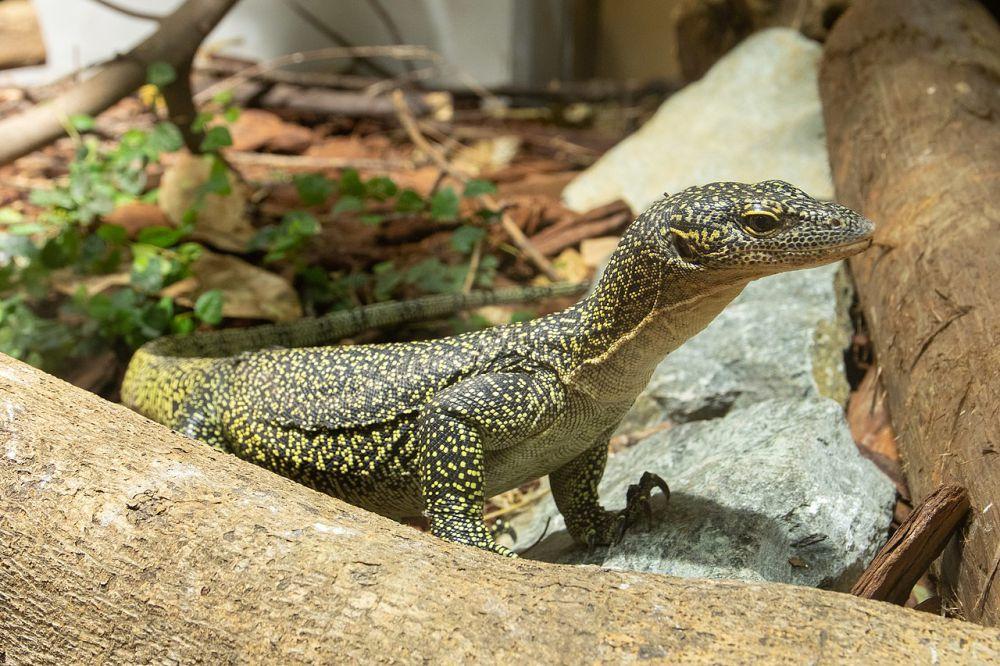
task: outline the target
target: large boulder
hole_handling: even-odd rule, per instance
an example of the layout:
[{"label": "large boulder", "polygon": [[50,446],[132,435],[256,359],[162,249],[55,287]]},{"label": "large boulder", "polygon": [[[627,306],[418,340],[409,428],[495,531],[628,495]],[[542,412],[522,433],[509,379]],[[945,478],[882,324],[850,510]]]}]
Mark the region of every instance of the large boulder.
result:
[{"label": "large boulder", "polygon": [[624,508],[627,488],[647,470],[666,478],[673,492],[668,503],[654,490],[654,526],[648,531],[633,528],[618,545],[589,551],[573,546],[551,498],[541,505],[536,526],[549,522],[550,535],[525,555],[532,558],[569,563],[588,563],[621,570],[655,571],[679,576],[776,581],[841,590],[849,588],[886,538],[895,496],[894,484],[858,452],[844,420],[841,406],[829,399],[812,397],[804,399],[772,399],[731,411],[726,417],[684,424],[657,434],[611,458],[599,491],[608,509]]},{"label": "large boulder", "polygon": [[818,198],[831,199],[833,195],[817,81],[817,69],[822,47],[790,29],[772,28],[751,36],[716,63],[703,78],[673,95],[642,128],[616,146],[566,188],[563,195],[568,206],[582,212],[622,197],[636,210],[642,210],[665,192],[676,192],[695,184],[724,180],[752,182],[775,178],[790,181]]}]

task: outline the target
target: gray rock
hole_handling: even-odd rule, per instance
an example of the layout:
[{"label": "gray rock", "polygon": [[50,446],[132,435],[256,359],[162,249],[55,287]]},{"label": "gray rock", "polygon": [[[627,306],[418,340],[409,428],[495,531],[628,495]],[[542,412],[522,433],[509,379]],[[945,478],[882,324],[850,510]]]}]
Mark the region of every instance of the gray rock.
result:
[{"label": "gray rock", "polygon": [[581,212],[623,197],[636,210],[642,210],[665,192],[677,192],[691,185],[723,180],[750,182],[776,178],[790,181],[817,198],[830,199],[833,195],[817,82],[821,46],[790,29],[774,28],[752,35],[715,64],[703,78],[673,95],[640,130],[623,141],[577,178],[562,193],[568,206]]},{"label": "gray rock", "polygon": [[850,391],[845,376],[843,352],[850,342],[851,326],[848,312],[852,292],[839,264],[775,275],[755,281],[703,331],[663,360],[618,431],[631,432],[667,420],[677,423],[722,416],[732,409],[771,398],[828,397],[844,405]]},{"label": "gray rock", "polygon": [[522,543],[531,544],[546,521],[551,535],[524,556],[548,561],[597,564],[611,569],[651,571],[681,576],[776,581],[835,589],[848,588],[886,538],[895,494],[893,484],[858,452],[844,421],[841,407],[830,399],[811,397],[803,399],[773,399],[730,411],[725,417],[681,425],[653,436],[611,458],[599,492],[609,510],[624,507],[627,488],[647,470],[662,475],[673,491],[668,503],[654,490],[654,525],[649,532],[634,527],[618,545],[589,552],[573,545],[550,497],[540,505],[531,528],[521,534]]}]

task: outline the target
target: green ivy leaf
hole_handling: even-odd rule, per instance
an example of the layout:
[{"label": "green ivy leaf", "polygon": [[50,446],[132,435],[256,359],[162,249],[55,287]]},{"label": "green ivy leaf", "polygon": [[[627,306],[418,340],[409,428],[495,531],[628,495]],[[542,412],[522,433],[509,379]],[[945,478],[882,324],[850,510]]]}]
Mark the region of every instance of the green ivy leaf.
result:
[{"label": "green ivy leaf", "polygon": [[398,188],[394,181],[389,178],[382,176],[371,178],[366,184],[365,182],[365,189],[368,197],[380,201],[384,201],[397,194]]},{"label": "green ivy leaf", "polygon": [[92,130],[95,126],[96,122],[92,116],[85,114],[71,114],[68,119],[69,124],[75,129],[80,132],[84,132]]},{"label": "green ivy leaf", "polygon": [[207,124],[213,120],[214,114],[206,111],[202,111],[197,114],[191,125],[192,131],[198,133],[203,132]]},{"label": "green ivy leaf", "polygon": [[158,157],[160,153],[167,152],[173,152],[181,149],[184,145],[182,134],[178,127],[171,122],[165,121],[156,124],[148,137],[147,145],[150,151],[150,156],[154,159]]},{"label": "green ivy leaf", "polygon": [[153,225],[140,230],[137,236],[137,241],[143,243],[163,248],[168,248],[178,243],[186,234],[186,230],[159,225]]},{"label": "green ivy leaf", "polygon": [[122,226],[114,224],[101,224],[95,232],[98,237],[111,244],[124,244],[127,240],[127,230]]},{"label": "green ivy leaf", "polygon": [[213,126],[207,130],[200,146],[201,152],[214,152],[219,150],[224,147],[232,146],[232,138],[228,129],[222,126]]},{"label": "green ivy leaf", "polygon": [[362,215],[359,220],[364,224],[371,226],[377,226],[381,224],[385,219],[383,215],[375,214],[370,214],[366,215]]},{"label": "green ivy leaf", "polygon": [[225,89],[213,95],[212,100],[213,102],[221,107],[224,107],[232,103],[234,96],[233,89]]},{"label": "green ivy leaf", "polygon": [[196,324],[191,312],[185,312],[173,316],[170,323],[171,332],[180,335],[186,335],[194,331]]},{"label": "green ivy leaf", "polygon": [[400,192],[396,199],[395,208],[396,212],[409,213],[415,213],[424,210],[426,203],[421,195],[414,190],[408,188]]},{"label": "green ivy leaf", "polygon": [[222,321],[222,315],[223,295],[221,291],[216,289],[207,291],[200,295],[197,300],[194,307],[194,312],[200,321],[212,326],[217,325]]},{"label": "green ivy leaf", "polygon": [[237,121],[240,115],[241,111],[240,107],[231,106],[227,107],[223,113],[223,118],[229,123],[233,123]]},{"label": "green ivy leaf", "polygon": [[177,77],[174,67],[169,63],[161,61],[157,61],[149,64],[147,68],[147,82],[161,89],[175,81]]},{"label": "green ivy leaf", "polygon": [[319,174],[296,174],[293,178],[293,182],[295,186],[300,200],[304,205],[309,206],[319,205],[325,202],[333,192],[333,183],[323,175]]},{"label": "green ivy leaf", "polygon": [[227,196],[232,192],[230,182],[228,169],[224,161],[213,155],[211,167],[208,180],[200,186],[202,194],[217,194],[221,196]]},{"label": "green ivy leaf", "polygon": [[283,216],[282,225],[287,228],[287,232],[296,236],[312,236],[320,232],[320,225],[318,221],[312,214],[302,211],[290,211]]},{"label": "green ivy leaf", "polygon": [[7,233],[19,236],[26,236],[44,232],[47,229],[44,225],[36,223],[26,222],[12,225],[6,229]]},{"label": "green ivy leaf", "polygon": [[452,248],[461,253],[466,254],[471,253],[477,242],[484,238],[486,233],[483,228],[467,225],[463,225],[454,231],[451,237],[450,242]]},{"label": "green ivy leaf", "polygon": [[25,219],[23,213],[9,206],[0,207],[0,224],[5,224],[5,225],[22,223]]},{"label": "green ivy leaf", "polygon": [[337,214],[347,212],[360,212],[364,208],[362,199],[356,196],[350,195],[341,196],[331,211],[333,214]]},{"label": "green ivy leaf", "polygon": [[360,178],[358,171],[354,169],[345,169],[342,173],[339,182],[339,193],[342,195],[351,196],[362,199],[366,196],[366,189]]},{"label": "green ivy leaf", "polygon": [[75,207],[75,202],[73,198],[67,191],[60,189],[45,190],[41,189],[35,189],[30,192],[29,197],[29,202],[39,207],[71,209]]},{"label": "green ivy leaf", "polygon": [[459,208],[459,197],[451,187],[444,187],[437,191],[430,201],[431,215],[434,219],[442,221],[450,221],[458,218]]},{"label": "green ivy leaf", "polygon": [[472,179],[467,182],[464,192],[464,197],[473,197],[495,193],[497,189],[495,184],[489,181],[480,179]]}]

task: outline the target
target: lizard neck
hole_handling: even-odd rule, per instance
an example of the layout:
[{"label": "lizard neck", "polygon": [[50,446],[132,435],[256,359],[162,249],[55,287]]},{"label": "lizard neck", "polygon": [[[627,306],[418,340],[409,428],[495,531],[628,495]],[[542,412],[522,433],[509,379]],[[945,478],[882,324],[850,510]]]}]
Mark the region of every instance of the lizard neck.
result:
[{"label": "lizard neck", "polygon": [[647,384],[654,370],[664,357],[706,326],[741,292],[747,281],[717,284],[710,283],[703,274],[682,266],[661,261],[645,261],[641,271],[635,271],[636,253],[613,256],[594,293],[578,305],[578,325],[574,334],[578,361],[570,374],[570,382],[596,400],[603,402],[631,402]]}]

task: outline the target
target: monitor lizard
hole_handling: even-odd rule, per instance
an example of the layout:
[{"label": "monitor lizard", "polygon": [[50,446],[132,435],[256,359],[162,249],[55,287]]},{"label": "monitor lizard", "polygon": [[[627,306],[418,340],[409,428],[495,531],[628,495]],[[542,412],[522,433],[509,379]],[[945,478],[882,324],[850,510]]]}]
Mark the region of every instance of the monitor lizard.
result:
[{"label": "monitor lizard", "polygon": [[[592,293],[568,309],[536,319],[430,341],[342,346],[316,346],[371,325],[419,318],[421,305],[377,305],[329,318],[255,329],[231,330],[153,341],[135,352],[122,387],[123,402],[148,417],[233,454],[359,506],[394,518],[425,515],[434,536],[510,556],[514,553],[494,540],[482,517],[486,498],[548,474],[555,502],[573,539],[592,546],[613,543],[649,508],[650,493],[657,487],[669,494],[665,481],[647,472],[629,491],[626,509],[613,513],[600,506],[597,489],[607,460],[609,438],[664,356],[705,327],[751,280],[783,271],[816,266],[856,254],[871,245],[873,223],[841,205],[816,200],[786,182],[773,180],[754,184],[723,182],[694,187],[656,201],[628,227]],[[457,309],[456,300],[437,300],[437,313]]]}]

